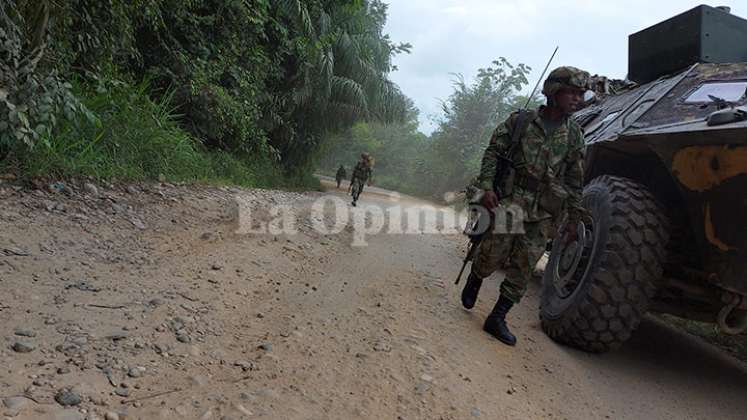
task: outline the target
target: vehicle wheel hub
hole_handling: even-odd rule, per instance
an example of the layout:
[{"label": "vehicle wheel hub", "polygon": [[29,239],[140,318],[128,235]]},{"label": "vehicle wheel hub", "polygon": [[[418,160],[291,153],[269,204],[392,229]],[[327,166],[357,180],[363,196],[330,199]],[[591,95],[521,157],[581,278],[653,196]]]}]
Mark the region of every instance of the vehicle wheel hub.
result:
[{"label": "vehicle wheel hub", "polygon": [[[553,283],[560,297],[565,298],[571,295],[577,288],[580,284],[585,274],[587,264],[593,248],[593,226],[578,222],[578,233],[576,241],[566,244],[561,243],[559,251],[560,255],[558,262],[553,271]],[[557,240],[563,241],[562,237]]]}]

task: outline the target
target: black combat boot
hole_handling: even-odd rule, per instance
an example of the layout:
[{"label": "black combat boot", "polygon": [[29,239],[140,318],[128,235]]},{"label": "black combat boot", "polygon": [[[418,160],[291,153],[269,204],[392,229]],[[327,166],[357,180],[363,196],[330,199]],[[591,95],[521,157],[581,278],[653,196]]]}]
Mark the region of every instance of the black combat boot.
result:
[{"label": "black combat boot", "polygon": [[478,294],[482,284],[483,279],[478,278],[474,273],[470,273],[463,289],[461,298],[463,305],[466,309],[472,309],[475,305]]},{"label": "black combat boot", "polygon": [[510,346],[514,346],[516,343],[516,338],[510,331],[507,326],[505,319],[506,315],[513,306],[513,302],[507,298],[501,295],[492,311],[488,316],[484,324],[484,330],[502,342]]}]

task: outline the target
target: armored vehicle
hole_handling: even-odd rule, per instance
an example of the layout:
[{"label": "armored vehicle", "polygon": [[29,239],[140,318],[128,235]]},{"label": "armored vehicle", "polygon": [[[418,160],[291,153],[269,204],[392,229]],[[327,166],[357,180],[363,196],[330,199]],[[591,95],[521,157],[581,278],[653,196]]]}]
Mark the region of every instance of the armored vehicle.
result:
[{"label": "armored vehicle", "polygon": [[555,240],[544,275],[540,314],[543,330],[554,340],[593,352],[604,352],[620,346],[630,337],[647,311],[672,314],[684,318],[715,323],[724,334],[741,334],[747,331],[747,105],[747,21],[729,13],[729,9],[700,6],[630,36],[628,81],[614,84],[603,78],[595,78],[596,100],[573,116],[585,130],[586,152],[586,182],[583,199],[591,218],[579,224],[578,241]]}]

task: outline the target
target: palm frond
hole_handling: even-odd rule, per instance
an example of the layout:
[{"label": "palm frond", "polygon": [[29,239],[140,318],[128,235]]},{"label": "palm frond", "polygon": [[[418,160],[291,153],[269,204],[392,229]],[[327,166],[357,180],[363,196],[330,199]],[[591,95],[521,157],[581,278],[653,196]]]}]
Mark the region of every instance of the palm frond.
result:
[{"label": "palm frond", "polygon": [[287,16],[296,17],[300,15],[302,6],[300,0],[279,0],[278,3],[279,10]]},{"label": "palm frond", "polygon": [[332,19],[330,15],[325,11],[321,11],[320,15],[318,19],[318,30],[320,35],[323,35],[329,33],[332,26]]},{"label": "palm frond", "polygon": [[312,39],[316,37],[315,34],[315,29],[311,17],[307,8],[302,6],[300,13],[298,17],[304,31],[304,34],[308,36]]},{"label": "palm frond", "polygon": [[320,55],[319,72],[321,79],[321,88],[326,99],[331,95],[331,82],[334,76],[335,64],[335,56],[333,50],[328,50]]},{"label": "palm frond", "polygon": [[314,38],[315,36],[315,32],[311,17],[311,16],[306,5],[299,0],[279,0],[278,7],[281,13],[288,17],[298,25],[304,35]]},{"label": "palm frond", "polygon": [[314,94],[314,89],[308,69],[305,69],[301,77],[301,81],[300,85],[295,88],[293,92],[293,100],[297,105],[302,106],[307,103],[311,100]]},{"label": "palm frond", "polygon": [[356,81],[348,78],[337,76],[333,76],[331,82],[332,100],[348,104],[357,108],[360,115],[365,116],[368,112],[368,102],[363,87]]}]

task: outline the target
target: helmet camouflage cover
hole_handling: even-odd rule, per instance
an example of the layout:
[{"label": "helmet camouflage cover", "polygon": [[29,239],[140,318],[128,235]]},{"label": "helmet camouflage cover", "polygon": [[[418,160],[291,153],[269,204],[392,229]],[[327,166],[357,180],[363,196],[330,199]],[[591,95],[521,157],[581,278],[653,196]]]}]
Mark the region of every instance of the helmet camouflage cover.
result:
[{"label": "helmet camouflage cover", "polygon": [[554,69],[548,76],[544,83],[542,92],[545,96],[550,97],[562,89],[565,88],[585,90],[589,89],[590,74],[587,72],[571,66],[564,66]]}]

